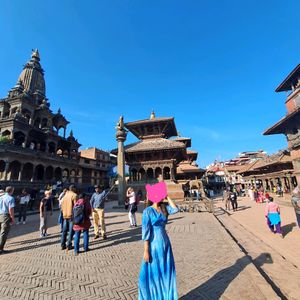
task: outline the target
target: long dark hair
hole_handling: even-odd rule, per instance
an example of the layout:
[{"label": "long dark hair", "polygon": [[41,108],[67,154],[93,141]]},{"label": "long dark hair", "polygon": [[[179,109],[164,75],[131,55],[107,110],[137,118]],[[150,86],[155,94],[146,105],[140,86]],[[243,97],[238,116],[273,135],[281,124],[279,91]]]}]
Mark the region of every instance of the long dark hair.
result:
[{"label": "long dark hair", "polygon": [[[163,201],[162,201],[158,203],[158,205],[161,209],[161,210],[166,217],[168,217],[169,214],[168,213],[167,206],[166,208],[167,204]],[[153,202],[148,199],[147,200],[146,207],[152,206],[153,204]]]}]

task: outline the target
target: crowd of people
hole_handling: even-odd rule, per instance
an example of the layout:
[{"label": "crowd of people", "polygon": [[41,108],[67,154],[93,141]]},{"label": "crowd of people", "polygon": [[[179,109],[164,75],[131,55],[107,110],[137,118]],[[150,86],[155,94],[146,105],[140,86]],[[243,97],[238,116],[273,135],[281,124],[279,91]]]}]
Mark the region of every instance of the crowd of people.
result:
[{"label": "crowd of people", "polygon": [[[281,219],[280,207],[278,203],[275,203],[273,198],[268,191],[263,191],[262,187],[258,187],[251,185],[248,188],[248,195],[251,200],[257,203],[265,203],[264,216],[266,220],[267,225],[269,229],[272,233],[278,234],[284,237],[281,227],[282,220]],[[232,210],[236,212],[238,205],[237,198],[238,194],[233,185],[224,189],[223,194],[223,200],[225,203],[225,209],[230,211],[230,206],[232,206]],[[294,209],[298,226],[300,229],[300,190],[297,186],[293,191],[291,199],[291,202]],[[272,190],[273,194],[279,197],[282,197],[282,189],[276,186],[276,189]]]},{"label": "crowd of people", "polygon": [[[156,200],[148,199],[145,203],[145,208],[142,215],[142,239],[144,242],[144,250],[139,279],[139,299],[178,299],[176,280],[176,275],[174,259],[170,242],[165,229],[168,219],[168,215],[179,212],[176,205],[167,195],[162,199]],[[62,190],[58,197],[59,208],[58,221],[60,223],[61,235],[61,249],[66,251],[73,249],[76,257],[80,252],[79,248],[81,235],[83,233],[83,252],[89,251],[89,230],[92,224],[90,219],[92,217],[94,225],[94,238],[98,240],[100,233],[103,239],[107,239],[105,223],[105,202],[107,198],[108,192],[99,186],[95,186],[95,191],[90,198],[86,193],[79,193],[74,185],[70,185],[68,189]],[[4,191],[0,191],[0,254],[7,253],[4,248],[11,225],[15,223],[15,207],[14,188],[9,186]],[[51,190],[46,190],[40,202],[39,208],[40,224],[40,238],[46,237],[53,211],[54,203],[54,198]],[[129,187],[126,193],[125,205],[127,202],[130,227],[137,227],[137,223],[135,214],[138,208],[138,205],[143,196],[140,190],[136,193],[132,187]],[[19,222],[26,222],[26,213],[30,199],[29,193],[24,189],[20,195],[16,197],[19,204]]]}]

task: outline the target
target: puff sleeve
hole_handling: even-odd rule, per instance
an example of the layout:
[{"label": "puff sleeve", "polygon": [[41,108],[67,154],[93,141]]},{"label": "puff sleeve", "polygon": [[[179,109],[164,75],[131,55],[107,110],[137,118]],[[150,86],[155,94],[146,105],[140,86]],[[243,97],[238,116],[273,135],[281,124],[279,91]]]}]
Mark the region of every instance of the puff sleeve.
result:
[{"label": "puff sleeve", "polygon": [[169,205],[166,206],[168,213],[169,214],[171,215],[177,213],[179,210],[177,206],[175,207],[177,208],[174,208]]}]

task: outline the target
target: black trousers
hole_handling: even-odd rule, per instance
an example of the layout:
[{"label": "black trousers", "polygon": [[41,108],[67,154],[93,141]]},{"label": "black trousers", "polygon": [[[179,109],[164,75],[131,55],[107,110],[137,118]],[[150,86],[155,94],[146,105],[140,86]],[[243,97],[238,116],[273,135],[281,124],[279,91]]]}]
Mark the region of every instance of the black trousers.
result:
[{"label": "black trousers", "polygon": [[231,202],[232,208],[233,210],[237,209],[238,205],[237,200],[230,200]]}]

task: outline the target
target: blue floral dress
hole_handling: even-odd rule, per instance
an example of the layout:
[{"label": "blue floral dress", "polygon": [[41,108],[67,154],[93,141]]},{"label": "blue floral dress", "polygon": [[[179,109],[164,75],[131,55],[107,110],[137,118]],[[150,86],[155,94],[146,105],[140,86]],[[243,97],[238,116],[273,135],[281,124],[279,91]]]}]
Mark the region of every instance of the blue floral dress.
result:
[{"label": "blue floral dress", "polygon": [[[178,298],[176,282],[176,275],[174,259],[171,246],[170,241],[165,229],[165,226],[167,222],[167,217],[162,212],[158,213],[155,208],[150,206],[144,210],[142,218],[142,239],[149,242],[150,262],[146,263],[143,259],[139,279],[139,300],[177,300]],[[167,208],[169,214],[174,214],[178,212],[178,208],[173,208],[168,205]]]}]

